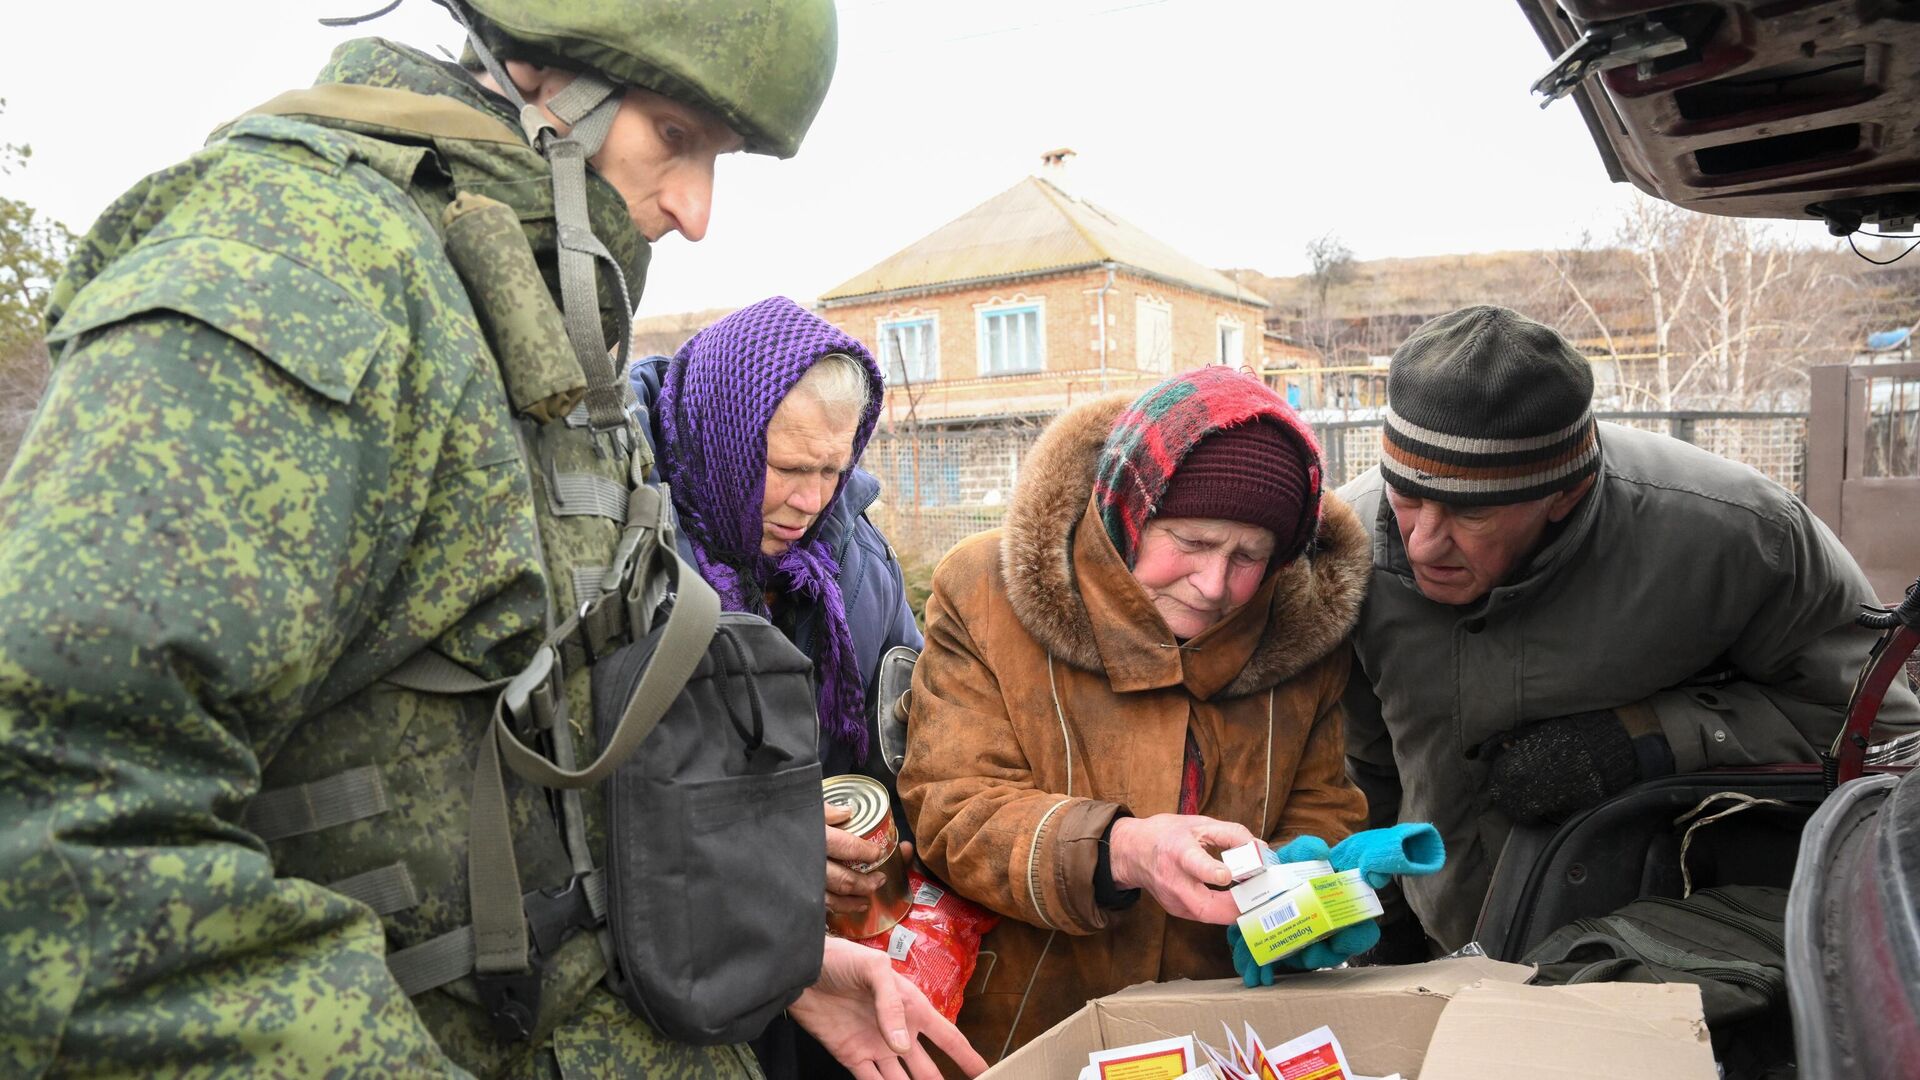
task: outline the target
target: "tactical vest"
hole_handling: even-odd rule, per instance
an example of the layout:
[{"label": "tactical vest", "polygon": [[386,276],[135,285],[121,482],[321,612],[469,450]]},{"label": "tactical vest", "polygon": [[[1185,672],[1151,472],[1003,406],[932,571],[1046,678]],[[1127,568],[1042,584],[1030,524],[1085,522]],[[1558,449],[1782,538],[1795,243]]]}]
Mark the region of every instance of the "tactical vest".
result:
[{"label": "tactical vest", "polygon": [[[317,881],[374,909],[387,929],[389,968],[447,1054],[475,1071],[493,1072],[582,1010],[609,969],[604,888],[594,854],[606,844],[593,783],[572,770],[595,756],[588,675],[594,657],[644,633],[670,576],[656,571],[674,557],[670,502],[644,480],[653,460],[630,391],[608,359],[605,371],[586,372],[567,343],[561,315],[521,227],[553,209],[546,186],[430,166],[423,147],[456,164],[475,145],[494,160],[524,158],[524,176],[545,176],[546,166],[512,127],[450,99],[379,87],[333,84],[281,95],[254,112],[302,118],[366,137],[371,154],[406,148],[421,158],[404,191],[439,232],[496,361],[505,398],[514,413],[536,517],[547,590],[547,639],[529,668],[513,679],[485,679],[427,647],[369,688],[312,716],[268,765],[242,823],[268,845],[278,873]],[[693,574],[674,609],[676,622],[684,608],[703,652],[701,582]],[[557,789],[521,783],[499,765],[503,753],[514,768],[580,780]],[[753,1072],[745,1050],[721,1048],[713,1064]],[[618,392],[621,427],[605,423],[608,392]],[[521,742],[541,744],[547,753],[532,755]],[[612,742],[638,745],[624,730]]]}]

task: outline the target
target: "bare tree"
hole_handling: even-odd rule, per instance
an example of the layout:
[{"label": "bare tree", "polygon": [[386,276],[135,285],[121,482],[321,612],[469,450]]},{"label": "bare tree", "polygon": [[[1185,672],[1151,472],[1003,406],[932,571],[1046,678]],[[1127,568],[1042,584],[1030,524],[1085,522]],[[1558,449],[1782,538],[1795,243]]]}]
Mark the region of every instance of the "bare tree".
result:
[{"label": "bare tree", "polygon": [[[0,475],[9,466],[45,386],[48,370],[42,318],[48,290],[74,240],[64,225],[48,219],[23,201],[0,197]],[[29,146],[0,143],[0,175],[10,174],[25,166],[32,154]]]},{"label": "bare tree", "polygon": [[[1307,339],[1316,343],[1325,363],[1338,366],[1338,347],[1341,336],[1328,312],[1328,293],[1335,286],[1352,281],[1356,275],[1356,260],[1353,252],[1336,233],[1330,231],[1308,242],[1305,251],[1309,264],[1308,283],[1315,301],[1315,332],[1307,335]],[[1346,401],[1346,395],[1336,390],[1334,396]]]},{"label": "bare tree", "polygon": [[1325,317],[1327,294],[1333,286],[1346,283],[1354,279],[1355,255],[1337,234],[1330,231],[1310,241],[1305,248],[1310,268],[1308,276],[1316,297],[1321,317]]},{"label": "bare tree", "polygon": [[4,476],[15,456],[47,383],[49,372],[46,349],[43,343],[36,343],[0,364],[0,476]]},{"label": "bare tree", "polygon": [[1568,250],[1539,252],[1541,257],[1555,272],[1557,281],[1569,295],[1570,303],[1559,310],[1556,325],[1590,325],[1599,335],[1609,359],[1617,372],[1620,355],[1609,320],[1603,317],[1580,283],[1598,280],[1596,255],[1589,235],[1583,235],[1579,244]]},{"label": "bare tree", "polygon": [[1635,256],[1634,264],[1644,291],[1652,331],[1656,378],[1653,394],[1661,410],[1675,409],[1673,339],[1675,325],[1687,315],[1707,247],[1713,240],[1719,221],[1643,197],[1634,200],[1621,227],[1621,244]]},{"label": "bare tree", "polygon": [[1743,410],[1789,408],[1805,398],[1809,365],[1843,359],[1863,329],[1858,311],[1862,285],[1842,256],[1787,242],[1766,227],[1744,220],[1702,215],[1641,198],[1627,210],[1610,245],[1542,253],[1552,270],[1564,325],[1591,327],[1615,376],[1611,395],[1628,408]]}]

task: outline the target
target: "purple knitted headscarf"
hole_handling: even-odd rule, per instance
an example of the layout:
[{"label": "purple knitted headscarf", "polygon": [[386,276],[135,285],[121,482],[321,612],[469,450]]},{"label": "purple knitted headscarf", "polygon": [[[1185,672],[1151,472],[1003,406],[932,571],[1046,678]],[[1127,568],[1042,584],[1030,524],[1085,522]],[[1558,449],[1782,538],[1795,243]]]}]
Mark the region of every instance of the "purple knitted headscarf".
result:
[{"label": "purple knitted headscarf", "polygon": [[[881,407],[882,375],[866,348],[857,340],[784,297],[772,297],[735,312],[696,334],[682,347],[667,370],[658,403],[664,446],[662,469],[703,577],[718,591],[724,609],[764,613],[763,592],[770,586],[819,605],[823,618],[814,659],[819,678],[818,709],[822,730],[865,760],[869,735],[862,710],[863,686],[838,577],[840,566],[818,532],[834,506],[830,500],[806,535],[776,558],[760,553],[769,427],[777,408],[806,371],[828,353],[845,353],[859,360],[870,373],[871,399],[853,437],[853,461],[863,453]],[[845,486],[844,476],[833,497],[836,502]]]}]

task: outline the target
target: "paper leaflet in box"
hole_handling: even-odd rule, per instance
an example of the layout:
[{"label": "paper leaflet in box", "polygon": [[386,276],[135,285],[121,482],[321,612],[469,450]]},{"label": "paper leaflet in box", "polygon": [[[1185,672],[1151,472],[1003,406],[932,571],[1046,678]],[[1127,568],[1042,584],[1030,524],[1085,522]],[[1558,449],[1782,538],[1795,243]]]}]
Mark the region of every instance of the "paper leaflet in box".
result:
[{"label": "paper leaflet in box", "polygon": [[1275,1075],[1262,1041],[1255,1031],[1251,1023],[1246,1023],[1245,1028],[1245,1036],[1242,1046],[1247,1063],[1247,1071],[1257,1080],[1280,1080]]},{"label": "paper leaflet in box", "polygon": [[[1245,1080],[1245,1073],[1240,1067],[1234,1051],[1222,1051],[1201,1040],[1195,1039],[1205,1063],[1202,1068],[1211,1068],[1213,1080]],[[1229,1033],[1229,1045],[1233,1044]]]},{"label": "paper leaflet in box", "polygon": [[[1222,1052],[1194,1036],[1119,1047],[1092,1054],[1089,1065],[1079,1073],[1081,1080],[1400,1080],[1400,1073],[1387,1077],[1367,1077],[1351,1071],[1341,1045],[1329,1026],[1323,1026],[1268,1050],[1250,1023],[1244,1043],[1227,1030],[1227,1041],[1233,1053]],[[1192,1046],[1207,1060],[1176,1078],[1169,1075],[1172,1069],[1185,1061]]]},{"label": "paper leaflet in box", "polygon": [[1095,1080],[1180,1080],[1199,1064],[1194,1039],[1189,1035],[1132,1045],[1090,1054],[1090,1066],[1094,1071]]},{"label": "paper leaflet in box", "polygon": [[1266,1057],[1280,1080],[1351,1080],[1353,1076],[1340,1043],[1329,1026],[1322,1026],[1265,1052]]},{"label": "paper leaflet in box", "polygon": [[[1093,1051],[1165,1038],[1172,1033],[1238,1031],[1249,1022],[1275,1037],[1328,1024],[1339,1037],[1351,1066],[1362,1076],[1419,1075],[1424,1080],[1459,1080],[1551,1075],[1557,1080],[1716,1080],[1696,988],[1676,986],[1523,987],[1532,969],[1476,956],[1387,968],[1343,969],[1281,976],[1272,987],[1244,988],[1238,979],[1139,985],[1094,1001],[994,1065],[983,1080],[1061,1080],[1077,1076]],[[1461,1019],[1474,1022],[1436,1035],[1436,1027],[1464,1004]],[[1462,989],[1477,984],[1497,994],[1479,1004]],[[1535,1015],[1562,1018],[1551,1025],[1535,1024]]]}]

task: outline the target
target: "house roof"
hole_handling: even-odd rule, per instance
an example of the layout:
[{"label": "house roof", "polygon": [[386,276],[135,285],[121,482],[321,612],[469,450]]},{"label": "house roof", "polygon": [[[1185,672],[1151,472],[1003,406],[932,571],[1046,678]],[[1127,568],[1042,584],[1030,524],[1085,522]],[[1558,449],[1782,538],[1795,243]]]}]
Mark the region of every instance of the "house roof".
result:
[{"label": "house roof", "polygon": [[821,296],[826,306],[1101,266],[1108,263],[1145,277],[1261,307],[1268,302],[1221,273],[1205,267],[1095,205],[1072,196],[1045,179],[1029,177]]}]

